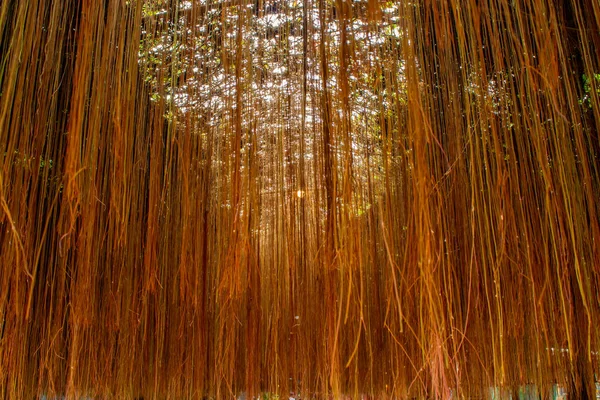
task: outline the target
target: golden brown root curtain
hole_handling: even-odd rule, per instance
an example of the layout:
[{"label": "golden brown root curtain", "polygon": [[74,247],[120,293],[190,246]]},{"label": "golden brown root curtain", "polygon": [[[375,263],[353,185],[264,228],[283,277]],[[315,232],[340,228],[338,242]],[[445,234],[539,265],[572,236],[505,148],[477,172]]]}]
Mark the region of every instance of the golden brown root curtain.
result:
[{"label": "golden brown root curtain", "polygon": [[43,395],[96,396],[103,398],[226,398],[242,392],[325,397],[338,395],[409,398],[488,397],[492,386],[505,395],[531,384],[545,397],[556,383],[576,397],[593,397],[599,368],[600,284],[600,3],[596,0],[424,0],[420,1],[340,0],[115,0],[97,1],[3,0],[0,9],[0,399],[22,399]]}]

